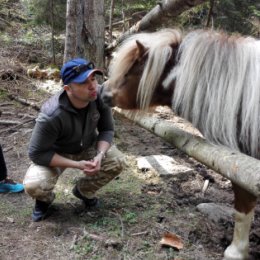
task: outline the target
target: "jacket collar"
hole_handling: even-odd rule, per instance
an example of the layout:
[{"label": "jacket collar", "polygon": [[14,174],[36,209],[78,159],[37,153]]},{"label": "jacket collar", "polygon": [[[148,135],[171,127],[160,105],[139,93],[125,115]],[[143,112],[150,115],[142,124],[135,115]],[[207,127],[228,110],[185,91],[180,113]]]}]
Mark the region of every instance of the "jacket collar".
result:
[{"label": "jacket collar", "polygon": [[77,113],[76,109],[73,107],[69,99],[65,90],[64,90],[60,93],[59,100],[59,106],[63,109],[70,112]]}]

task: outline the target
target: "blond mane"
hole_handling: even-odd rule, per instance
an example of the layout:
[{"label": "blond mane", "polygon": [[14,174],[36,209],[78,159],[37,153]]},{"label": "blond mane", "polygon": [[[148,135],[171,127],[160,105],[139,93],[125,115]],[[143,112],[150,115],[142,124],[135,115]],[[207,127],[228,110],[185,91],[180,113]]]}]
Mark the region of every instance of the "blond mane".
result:
[{"label": "blond mane", "polygon": [[109,70],[109,81],[115,81],[120,80],[130,68],[134,61],[133,57],[136,49],[137,49],[136,40],[140,41],[145,47],[149,48],[149,53],[140,82],[138,87],[137,100],[139,103],[141,109],[145,109],[149,106],[153,93],[164,70],[164,66],[172,55],[172,49],[170,45],[174,44],[178,45],[181,41],[181,35],[179,31],[172,29],[166,29],[161,31],[152,33],[144,33],[136,34],[132,36],[125,40],[118,50]]},{"label": "blond mane", "polygon": [[202,132],[205,137],[214,143],[225,145],[236,150],[240,150],[257,158],[260,158],[260,47],[260,41],[249,37],[229,36],[221,32],[199,30],[190,33],[184,38],[180,46],[179,53],[180,59],[172,74],[176,76],[176,84],[172,103],[174,111],[177,111],[179,115],[187,119]]}]

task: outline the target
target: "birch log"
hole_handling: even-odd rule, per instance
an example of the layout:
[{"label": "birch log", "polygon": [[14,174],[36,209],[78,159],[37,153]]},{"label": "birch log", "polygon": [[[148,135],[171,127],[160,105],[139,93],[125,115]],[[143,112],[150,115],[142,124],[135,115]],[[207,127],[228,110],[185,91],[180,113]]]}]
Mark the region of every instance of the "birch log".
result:
[{"label": "birch log", "polygon": [[193,135],[176,127],[173,123],[150,116],[144,113],[135,114],[135,116],[131,115],[127,110],[116,109],[115,111],[123,115],[137,123],[142,127],[157,135],[187,154],[220,174],[238,185],[254,195],[258,197],[260,194],[260,161],[254,158],[223,146],[218,146],[210,143],[201,137]]},{"label": "birch log", "polygon": [[146,30],[154,30],[162,25],[162,21],[166,19],[170,19],[171,18],[176,17],[185,11],[205,2],[207,0],[161,0],[158,4],[139,21],[130,28],[130,29],[119,36],[119,38],[114,41],[104,50],[108,53],[110,52],[120,43],[127,37],[132,34]]}]

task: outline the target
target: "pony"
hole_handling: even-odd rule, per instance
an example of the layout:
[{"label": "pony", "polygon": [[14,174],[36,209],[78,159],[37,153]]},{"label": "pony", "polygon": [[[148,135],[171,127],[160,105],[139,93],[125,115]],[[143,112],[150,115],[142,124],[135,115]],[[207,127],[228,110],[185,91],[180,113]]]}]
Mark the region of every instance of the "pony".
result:
[{"label": "pony", "polygon": [[[111,62],[109,69],[109,76],[102,93],[103,100],[111,106],[117,106],[124,109],[134,109],[145,110],[151,107],[159,105],[169,106],[178,115],[188,120],[212,143],[229,147],[256,158],[260,160],[260,41],[251,37],[245,37],[237,35],[229,35],[223,31],[205,30],[192,31],[184,35],[177,29],[164,29],[153,33],[140,33],[129,37],[120,46]],[[233,240],[224,253],[224,260],[243,260],[249,258],[249,233],[257,201],[257,197],[236,184],[232,183],[234,194],[235,222]]]}]

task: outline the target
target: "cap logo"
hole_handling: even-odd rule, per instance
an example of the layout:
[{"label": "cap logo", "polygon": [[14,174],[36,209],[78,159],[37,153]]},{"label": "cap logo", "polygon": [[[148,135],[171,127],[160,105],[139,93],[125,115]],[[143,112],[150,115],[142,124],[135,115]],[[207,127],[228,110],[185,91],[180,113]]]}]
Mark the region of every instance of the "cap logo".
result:
[{"label": "cap logo", "polygon": [[63,80],[64,82],[68,82],[72,79],[76,77],[82,73],[89,70],[93,70],[95,67],[93,62],[89,62],[85,64],[81,64],[73,67],[69,73],[65,76]]}]

